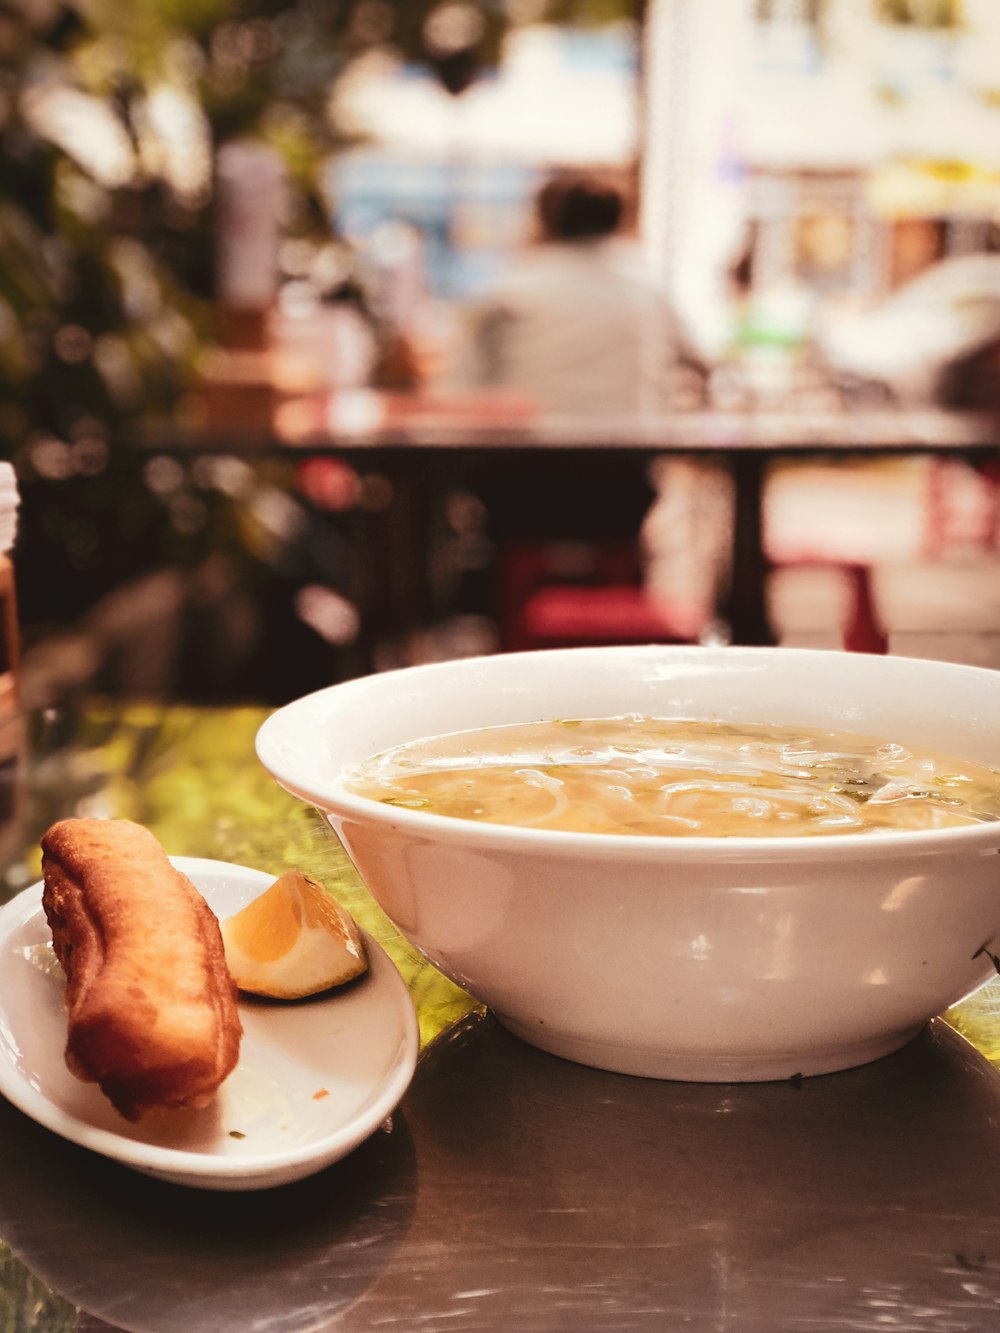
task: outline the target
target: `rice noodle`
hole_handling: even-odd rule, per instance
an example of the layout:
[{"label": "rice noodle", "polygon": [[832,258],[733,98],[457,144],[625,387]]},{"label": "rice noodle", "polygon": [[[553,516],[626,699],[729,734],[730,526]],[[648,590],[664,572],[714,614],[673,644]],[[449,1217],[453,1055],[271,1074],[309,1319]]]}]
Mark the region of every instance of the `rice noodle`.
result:
[{"label": "rice noodle", "polygon": [[1000,818],[1000,773],[982,766],[876,738],[787,728],[633,716],[499,727],[432,738],[377,755],[354,774],[349,786],[372,799],[465,819],[588,832],[677,836],[805,836],[876,831],[889,828],[936,828]]}]

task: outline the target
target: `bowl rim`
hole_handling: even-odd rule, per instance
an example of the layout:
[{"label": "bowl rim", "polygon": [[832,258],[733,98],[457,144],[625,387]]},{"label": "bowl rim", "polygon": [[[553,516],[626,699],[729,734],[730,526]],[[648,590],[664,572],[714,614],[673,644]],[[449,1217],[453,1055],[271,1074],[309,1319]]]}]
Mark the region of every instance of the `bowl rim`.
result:
[{"label": "bowl rim", "polygon": [[[257,729],[254,747],[259,761],[283,790],[339,821],[384,824],[423,840],[481,844],[527,855],[557,854],[598,855],[607,860],[658,859],[673,861],[782,861],[819,858],[835,852],[845,859],[877,859],[919,854],[938,855],[945,851],[1000,850],[1000,819],[940,829],[906,829],[822,834],[754,836],[678,836],[586,832],[477,821],[386,804],[346,789],[343,771],[331,782],[305,782],[291,773],[280,752],[280,732],[292,716],[313,710],[336,691],[342,698],[363,689],[372,676],[363,676],[322,687],[276,708]],[[514,659],[552,657],[563,654],[659,656],[662,652],[681,660],[703,654],[734,654],[831,661],[860,656],[838,650],[773,646],[714,646],[650,644],[548,649],[420,663],[375,674],[387,687],[404,677],[407,681],[455,670],[474,670],[478,664],[494,660],[513,665]],[[885,659],[933,675],[990,681],[1000,690],[1000,671],[960,663],[893,655]]]}]

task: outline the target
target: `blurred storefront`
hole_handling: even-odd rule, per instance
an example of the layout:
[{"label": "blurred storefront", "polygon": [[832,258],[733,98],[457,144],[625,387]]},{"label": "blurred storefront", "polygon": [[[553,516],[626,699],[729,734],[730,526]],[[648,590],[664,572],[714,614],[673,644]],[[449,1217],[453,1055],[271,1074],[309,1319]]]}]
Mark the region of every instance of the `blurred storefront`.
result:
[{"label": "blurred storefront", "polygon": [[626,169],[638,152],[639,110],[637,97],[638,35],[632,24],[613,24],[592,30],[566,29],[540,24],[513,30],[500,69],[453,96],[434,75],[380,55],[362,63],[337,89],[337,115],[365,141],[331,161],[328,177],[332,219],[337,230],[377,263],[391,244],[391,228],[406,223],[419,232],[428,294],[459,301],[477,297],[493,283],[513,249],[523,243],[529,202],[542,174],[551,167],[583,164]]},{"label": "blurred storefront", "polygon": [[1000,11],[994,4],[880,6],[865,0],[724,0],[707,7],[688,0],[657,0],[650,9],[646,62],[651,112],[644,166],[646,244],[651,258],[663,271],[710,346],[722,350],[731,331],[725,316],[734,294],[726,276],[743,260],[759,315],[792,343],[808,335],[822,306],[874,302],[940,258],[994,249],[1000,205],[1000,115],[988,53],[1000,40]]}]

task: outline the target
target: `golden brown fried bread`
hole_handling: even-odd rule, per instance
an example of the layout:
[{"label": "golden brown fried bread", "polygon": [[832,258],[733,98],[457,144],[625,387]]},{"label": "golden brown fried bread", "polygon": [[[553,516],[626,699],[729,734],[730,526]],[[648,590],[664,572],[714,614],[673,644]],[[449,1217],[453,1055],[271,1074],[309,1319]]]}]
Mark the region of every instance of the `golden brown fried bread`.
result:
[{"label": "golden brown fried bread", "polygon": [[132,1121],[153,1108],[198,1108],[208,1104],[237,1061],[242,1031],[236,1005],[236,992],[227,967],[217,918],[191,882],[172,865],[159,842],[148,830],[127,820],[80,819],[57,822],[43,837],[43,906],[52,932],[54,948],[67,980],[65,999],[68,1017],[67,1066],[80,1080],[96,1082],[121,1114]]}]

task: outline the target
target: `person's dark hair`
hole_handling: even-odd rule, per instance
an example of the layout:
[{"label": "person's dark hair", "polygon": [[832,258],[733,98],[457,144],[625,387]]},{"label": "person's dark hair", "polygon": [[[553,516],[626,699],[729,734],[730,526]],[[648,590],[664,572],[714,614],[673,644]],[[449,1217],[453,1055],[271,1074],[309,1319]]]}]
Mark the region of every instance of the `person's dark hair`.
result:
[{"label": "person's dark hair", "polygon": [[571,241],[596,239],[610,235],[617,231],[622,221],[625,206],[622,192],[612,183],[587,173],[561,173],[547,181],[539,190],[536,200],[536,210],[544,235],[551,240]]}]

